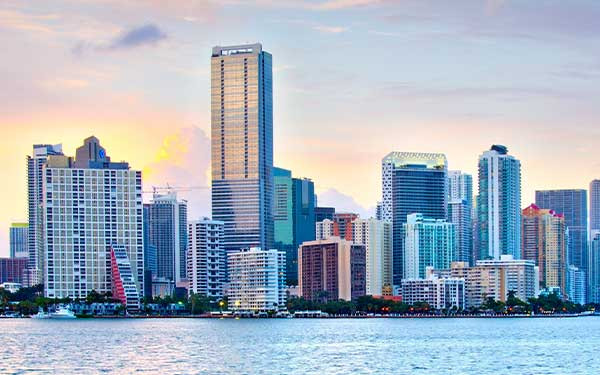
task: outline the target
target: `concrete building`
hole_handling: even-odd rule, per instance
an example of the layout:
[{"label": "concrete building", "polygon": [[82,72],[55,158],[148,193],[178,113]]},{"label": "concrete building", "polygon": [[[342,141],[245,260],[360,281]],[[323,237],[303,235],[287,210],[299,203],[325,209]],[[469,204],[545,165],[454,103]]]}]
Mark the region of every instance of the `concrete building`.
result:
[{"label": "concrete building", "polygon": [[580,270],[584,272],[587,270],[587,238],[588,234],[587,195],[586,190],[580,189],[566,189],[562,190],[550,190],[536,191],[536,206],[543,209],[549,209],[564,215],[566,226],[568,231],[567,252],[567,265],[574,265]]},{"label": "concrete building", "polygon": [[151,203],[145,204],[143,208],[147,209],[148,217],[148,237],[149,243],[146,247],[150,250],[155,251],[150,247],[155,247],[156,255],[156,272],[152,277],[163,278],[174,281],[176,283],[186,283],[186,259],[188,242],[187,235],[187,202],[184,200],[178,200],[176,192],[170,192],[166,194],[154,194]]},{"label": "concrete building", "polygon": [[461,279],[465,281],[465,304],[466,308],[478,307],[484,303],[486,299],[490,297],[500,301],[505,301],[507,296],[506,283],[506,273],[503,268],[495,266],[476,266],[470,267],[468,263],[464,262],[453,262],[449,270],[444,270],[440,271],[441,277],[449,277],[457,279]]},{"label": "concrete building", "polygon": [[113,245],[110,248],[112,279],[112,296],[121,302],[128,312],[134,312],[139,311],[140,303],[140,290],[137,283],[125,246],[121,245]]},{"label": "concrete building", "polygon": [[476,266],[484,267],[501,268],[505,273],[504,279],[505,283],[504,289],[505,295],[500,300],[505,302],[509,291],[515,292],[515,296],[521,300],[525,301],[538,295],[539,289],[539,272],[533,261],[527,260],[514,259],[511,255],[502,255],[499,260],[492,259],[488,260],[477,260]]},{"label": "concrete building", "polygon": [[522,210],[522,259],[530,260],[534,262],[539,269],[540,288],[559,288],[562,294],[566,292],[566,272],[567,268],[566,255],[566,238],[567,236],[564,215],[555,213],[553,210],[541,209],[534,204]]},{"label": "concrete building", "polygon": [[341,299],[350,301],[366,294],[366,250],[364,245],[357,245],[337,237],[331,237],[325,240],[308,241],[299,246],[298,255],[299,263],[298,267],[300,295],[308,300],[325,302],[334,301]]},{"label": "concrete building", "polygon": [[249,311],[260,312],[286,310],[285,252],[275,250],[262,250],[258,248],[251,248],[228,254],[229,273],[228,306],[232,311]]},{"label": "concrete building", "polygon": [[426,267],[433,267],[436,269],[445,269],[450,267],[451,262],[456,261],[456,229],[455,224],[449,223],[442,219],[435,219],[425,218],[421,213],[417,213],[408,215],[407,221],[404,225],[405,244],[404,245],[404,273],[403,278],[408,279],[422,279],[426,277]]},{"label": "concrete building", "polygon": [[315,207],[315,222],[320,222],[326,219],[333,220],[334,218],[335,212],[335,208],[333,207],[317,207],[319,206]]},{"label": "concrete building", "polygon": [[131,170],[127,162],[112,162],[96,137],[89,137],[77,151],[77,160],[61,155],[50,155],[43,169],[43,212],[45,255],[45,296],[51,298],[85,298],[92,289],[100,293],[112,291],[112,281],[110,251],[111,246],[124,246],[138,290],[142,290],[144,280],[142,190],[142,179],[140,171]]},{"label": "concrete building", "polygon": [[190,221],[188,224],[188,234],[187,277],[189,284],[188,292],[198,294],[217,299],[223,298],[226,273],[226,253],[223,246],[224,224],[225,223],[204,218],[205,219]]},{"label": "concrete building", "polygon": [[316,239],[318,240],[323,239],[327,239],[334,236],[334,226],[335,224],[333,220],[327,219],[322,220],[324,221],[316,222],[315,225]]},{"label": "concrete building", "polygon": [[428,274],[428,277],[423,279],[402,279],[402,301],[407,304],[414,304],[418,302],[425,302],[429,304],[431,308],[438,310],[454,308],[462,310],[466,308],[465,289],[465,280],[458,278],[440,278],[434,274]]},{"label": "concrete building", "polygon": [[33,146],[33,151],[31,156],[27,156],[27,178],[28,200],[28,251],[29,255],[28,272],[28,280],[32,286],[43,283],[44,279],[43,271],[44,269],[44,250],[43,217],[42,205],[43,197],[43,175],[42,177],[43,166],[50,155],[63,155],[62,150],[62,145],[37,144]]},{"label": "concrete building", "polygon": [[24,281],[26,281],[27,273],[28,262],[29,262],[28,258],[0,258],[0,283],[16,283],[20,284],[25,285]]},{"label": "concrete building", "polygon": [[392,227],[391,223],[371,218],[369,219],[357,219],[352,222],[352,239],[355,244],[364,245],[366,252],[366,295],[383,295],[385,290],[391,290],[393,286],[392,279],[393,274],[392,251]]},{"label": "concrete building", "polygon": [[407,220],[407,215],[418,212],[422,213],[424,217],[435,219],[447,219],[447,188],[448,184],[447,175],[447,161],[444,154],[400,152],[393,152],[382,158],[382,196],[380,214],[382,219],[393,224],[393,266],[394,272],[393,281],[395,285],[400,285],[404,270],[404,238],[403,227]]},{"label": "concrete building", "polygon": [[583,305],[587,303],[587,282],[586,273],[574,265],[570,265],[567,270],[567,296],[572,302],[577,303]]},{"label": "concrete building", "polygon": [[12,223],[9,232],[9,253],[11,258],[29,258],[28,239],[28,223]]},{"label": "concrete building", "polygon": [[513,156],[508,154],[508,150],[505,146],[493,145],[490,150],[484,152],[479,158],[478,170],[479,186],[479,194],[477,198],[477,208],[478,234],[479,238],[478,245],[480,250],[478,259],[494,259],[499,260],[501,255],[508,254],[519,260],[521,253],[521,162]]},{"label": "concrete building", "polygon": [[448,221],[456,225],[457,247],[457,259],[472,264],[473,262],[472,256],[473,252],[473,199],[472,176],[460,171],[448,171]]},{"label": "concrete building", "polygon": [[253,247],[272,248],[274,235],[273,216],[273,124],[272,55],[262,50],[262,44],[213,47],[211,61],[211,149],[212,171],[212,219],[224,222],[224,246],[227,252]]}]

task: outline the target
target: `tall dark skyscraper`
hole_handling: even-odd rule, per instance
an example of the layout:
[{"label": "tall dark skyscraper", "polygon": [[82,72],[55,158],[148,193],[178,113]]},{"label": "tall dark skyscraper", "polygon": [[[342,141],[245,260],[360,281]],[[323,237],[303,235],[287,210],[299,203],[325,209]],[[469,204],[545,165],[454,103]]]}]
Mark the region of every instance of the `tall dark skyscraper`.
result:
[{"label": "tall dark skyscraper", "polygon": [[404,266],[404,237],[403,226],[407,221],[407,214],[420,213],[426,218],[435,219],[447,219],[447,161],[444,154],[422,153],[393,152],[382,158],[382,191],[381,218],[385,221],[392,222],[393,230],[393,285],[400,285]]},{"label": "tall dark skyscraper", "polygon": [[262,50],[262,44],[213,47],[211,61],[211,137],[212,181],[212,219],[224,222],[224,232],[223,243],[226,251],[230,252],[257,246],[267,250],[273,246],[274,232],[272,208],[273,190],[273,105],[272,82],[272,55]]},{"label": "tall dark skyscraper", "polygon": [[564,214],[566,226],[568,230],[567,257],[568,265],[574,265],[581,270],[586,271],[588,267],[587,260],[587,198],[586,191],[582,189],[572,189],[570,190],[552,190],[536,191],[536,205],[541,208],[546,209],[550,209],[560,214]]}]

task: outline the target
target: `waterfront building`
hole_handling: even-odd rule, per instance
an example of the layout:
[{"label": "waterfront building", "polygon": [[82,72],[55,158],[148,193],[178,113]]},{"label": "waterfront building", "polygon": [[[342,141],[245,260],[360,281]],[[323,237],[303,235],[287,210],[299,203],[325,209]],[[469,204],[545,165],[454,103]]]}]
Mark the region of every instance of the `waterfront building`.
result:
[{"label": "waterfront building", "polygon": [[522,259],[531,260],[538,266],[539,270],[540,288],[559,288],[562,294],[566,292],[566,272],[567,268],[566,255],[566,239],[567,235],[566,230],[565,219],[563,215],[547,209],[541,209],[534,204],[522,210]]},{"label": "waterfront building", "polygon": [[120,301],[127,311],[132,312],[139,311],[140,305],[140,294],[138,286],[125,246],[121,245],[111,245],[110,250],[112,278],[112,296]]},{"label": "waterfront building", "polygon": [[564,215],[566,226],[568,231],[567,248],[567,265],[573,265],[580,270],[585,272],[587,268],[587,238],[588,234],[587,197],[586,191],[582,189],[568,189],[566,190],[550,190],[536,191],[536,200],[535,205],[541,208],[553,210]]},{"label": "waterfront building", "polygon": [[479,186],[479,194],[477,198],[477,207],[478,233],[479,259],[492,259],[499,260],[501,255],[508,254],[519,260],[521,253],[521,162],[513,156],[508,154],[508,149],[501,145],[493,145],[489,150],[484,152],[479,158],[478,170]]},{"label": "waterfront building", "polygon": [[254,247],[269,249],[273,246],[274,229],[272,209],[273,205],[273,121],[272,55],[262,49],[262,44],[253,44],[225,47],[217,46],[212,49],[211,66],[211,150],[212,172],[212,219],[224,222],[224,246],[227,252]]},{"label": "waterfront building", "polygon": [[589,268],[588,279],[589,291],[588,293],[589,297],[588,302],[593,303],[600,304],[600,233],[596,233],[592,240],[590,245],[589,260]]},{"label": "waterfront building", "polygon": [[17,283],[25,285],[24,281],[26,281],[28,262],[29,262],[28,258],[0,258],[0,283]]},{"label": "waterfront building", "polygon": [[127,162],[112,162],[97,138],[89,136],[77,150],[75,159],[61,155],[50,155],[43,169],[43,195],[45,262],[45,296],[49,298],[85,298],[91,290],[103,293],[112,291],[112,281],[110,251],[111,246],[124,245],[138,291],[144,284],[142,189],[141,171],[131,170]]},{"label": "waterfront building", "polygon": [[151,203],[145,204],[148,214],[148,235],[149,243],[147,247],[152,251],[155,251],[150,247],[155,247],[156,255],[156,270],[155,277],[168,279],[178,283],[186,283],[186,258],[188,241],[187,236],[187,202],[184,200],[178,200],[176,192],[170,192],[166,194],[154,194]]},{"label": "waterfront building", "polygon": [[187,278],[189,285],[188,292],[218,299],[223,297],[225,277],[226,277],[226,254],[223,245],[224,227],[224,223],[220,221],[215,221],[208,218],[188,222],[188,237]]},{"label": "waterfront building", "polygon": [[447,219],[447,161],[444,154],[398,152],[393,152],[382,158],[382,185],[381,218],[385,221],[391,222],[393,227],[393,283],[398,286],[404,273],[404,225],[407,221],[407,215],[414,213],[420,213],[425,217],[433,219]]},{"label": "waterfront building", "polygon": [[306,299],[319,302],[336,301],[340,299],[349,301],[366,294],[366,250],[364,245],[358,245],[337,237],[331,237],[324,240],[306,241],[299,247],[298,254],[299,294]]},{"label": "waterfront building", "polygon": [[472,264],[473,242],[473,206],[472,202],[473,198],[472,179],[472,175],[457,171],[448,171],[448,221],[456,225],[457,249],[457,259]]},{"label": "waterfront building", "polygon": [[63,155],[62,150],[62,145],[37,144],[33,146],[33,151],[31,155],[27,157],[27,178],[28,200],[28,251],[29,255],[28,272],[28,286],[32,286],[43,283],[44,277],[43,273],[44,267],[44,250],[43,217],[42,205],[43,197],[43,179],[42,175],[43,167],[50,155]]},{"label": "waterfront building", "polygon": [[570,301],[582,305],[586,304],[587,300],[587,285],[586,272],[573,265],[570,265],[567,270],[567,275],[568,279],[567,286],[567,295]]},{"label": "waterfront building", "polygon": [[417,279],[402,279],[402,302],[412,305],[418,302],[424,302],[428,303],[430,307],[437,310],[454,308],[461,310],[466,308],[465,289],[465,280],[458,278],[440,278],[436,275],[432,273],[428,273],[427,278]]},{"label": "waterfront building", "polygon": [[475,265],[479,267],[500,268],[504,271],[504,282],[503,293],[501,301],[506,301],[509,291],[513,291],[516,297],[526,302],[530,298],[537,296],[539,289],[539,272],[533,261],[520,259],[515,259],[510,255],[503,255],[498,259],[478,260]]},{"label": "waterfront building", "polygon": [[392,263],[392,228],[391,223],[378,220],[374,218],[368,219],[357,219],[352,222],[352,240],[355,244],[364,245],[366,253],[366,295],[380,295],[385,294],[384,291],[393,287],[392,278],[393,274]]},{"label": "waterfront building", "polygon": [[600,233],[600,179],[595,179],[590,182],[589,190],[590,212],[589,210],[590,220],[590,238],[594,238],[597,233]]},{"label": "waterfront building", "polygon": [[285,310],[286,306],[285,252],[275,250],[262,250],[258,248],[251,248],[228,254],[229,275],[228,308],[234,311],[246,311],[261,312]]},{"label": "waterfront building", "polygon": [[335,208],[333,207],[315,207],[315,222],[320,222],[326,219],[331,220],[335,219],[334,218],[335,212]]},{"label": "waterfront building", "polygon": [[144,296],[152,298],[152,282],[154,278],[156,278],[158,270],[157,259],[157,249],[155,245],[150,242],[150,204],[143,204],[143,229],[144,263]]},{"label": "waterfront building", "polygon": [[29,258],[28,243],[28,223],[12,223],[9,232],[9,253],[11,258]]},{"label": "waterfront building", "polygon": [[0,289],[3,289],[11,293],[15,293],[19,291],[22,287],[23,286],[21,283],[9,282],[3,282],[5,283],[0,283]]},{"label": "waterfront building", "polygon": [[409,214],[404,225],[405,242],[404,247],[404,273],[403,278],[410,279],[423,279],[426,275],[426,268],[430,266],[436,269],[445,269],[450,267],[451,262],[456,261],[456,229],[455,224],[446,222],[446,220],[425,218],[421,213]]},{"label": "waterfront building", "polygon": [[453,262],[449,270],[440,270],[441,277],[460,279],[465,280],[465,304],[466,308],[472,308],[481,306],[485,301],[486,298],[493,298],[499,301],[505,301],[507,296],[506,285],[506,273],[503,268],[496,266],[470,266],[465,262]]}]

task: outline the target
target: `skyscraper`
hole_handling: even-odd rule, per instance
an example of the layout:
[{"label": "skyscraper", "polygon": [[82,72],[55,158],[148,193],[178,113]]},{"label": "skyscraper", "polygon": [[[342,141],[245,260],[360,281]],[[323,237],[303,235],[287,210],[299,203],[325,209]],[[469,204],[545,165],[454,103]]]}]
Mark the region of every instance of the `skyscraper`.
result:
[{"label": "skyscraper", "polygon": [[224,222],[224,246],[227,251],[236,251],[243,248],[258,247],[272,249],[274,232],[272,210],[273,188],[273,106],[272,83],[272,56],[263,50],[261,44],[220,47],[213,47],[211,61],[211,137],[212,181],[212,219]]},{"label": "skyscraper", "polygon": [[540,285],[546,288],[560,288],[561,293],[566,293],[566,273],[567,269],[566,254],[566,238],[567,236],[564,215],[555,213],[553,210],[541,209],[533,204],[523,210],[522,225],[522,259],[533,261],[539,268],[539,275]]},{"label": "skyscraper", "polygon": [[364,245],[366,252],[366,295],[380,295],[384,294],[384,290],[393,290],[392,278],[393,274],[392,263],[392,228],[391,223],[378,220],[374,218],[368,219],[357,219],[352,222],[352,241],[356,244]]},{"label": "skyscraper", "polygon": [[382,193],[381,218],[385,221],[392,222],[393,230],[393,285],[400,285],[404,269],[404,243],[403,226],[407,221],[407,215],[414,213],[421,213],[424,217],[432,219],[447,219],[447,161],[445,155],[441,154],[424,153],[392,152],[382,159]]},{"label": "skyscraper", "polygon": [[597,233],[592,239],[590,244],[588,276],[588,280],[589,290],[588,294],[589,296],[588,302],[593,303],[600,303],[600,233]]},{"label": "skyscraper", "polygon": [[587,204],[587,198],[586,191],[582,189],[571,189],[569,190],[552,190],[536,191],[536,206],[545,209],[549,209],[564,215],[566,226],[568,230],[567,255],[567,265],[574,265],[578,268],[578,272],[587,272],[587,241],[588,229]]},{"label": "skyscraper", "polygon": [[590,210],[589,214],[590,216],[590,231],[591,235],[590,238],[594,238],[596,233],[600,233],[600,179],[596,179],[590,182],[589,190]]},{"label": "skyscraper", "polygon": [[479,182],[479,194],[477,198],[477,212],[479,244],[479,259],[500,259],[500,255],[506,254],[511,255],[516,259],[520,259],[521,253],[521,165],[519,160],[508,154],[508,150],[505,146],[493,145],[490,150],[484,152],[479,158],[478,172]]},{"label": "skyscraper", "polygon": [[319,222],[324,220],[326,219],[333,220],[334,218],[335,212],[335,208],[333,207],[317,207],[319,206],[315,207],[315,222]]},{"label": "skyscraper", "polygon": [[50,155],[43,169],[43,196],[45,260],[45,296],[51,298],[85,298],[92,289],[100,293],[112,291],[111,247],[123,246],[131,267],[131,272],[141,296],[144,283],[142,189],[141,171],[131,170],[127,162],[112,162],[96,137],[90,137],[76,150],[77,159],[60,155]]},{"label": "skyscraper", "polygon": [[472,176],[460,171],[448,171],[448,221],[456,225],[457,247],[457,260],[472,263],[473,243],[473,227],[472,214],[473,206],[472,201],[473,197],[472,182]]},{"label": "skyscraper", "polygon": [[456,260],[456,229],[455,224],[449,223],[442,219],[425,219],[421,213],[418,213],[408,215],[407,221],[404,225],[405,240],[404,249],[404,272],[403,279],[424,279],[426,276],[426,268],[431,267],[438,269],[449,269],[452,262]]},{"label": "skyscraper", "polygon": [[222,222],[206,219],[190,221],[188,224],[188,245],[187,268],[187,277],[189,284],[188,292],[215,298],[222,298],[226,272],[226,254],[222,244],[224,225]]},{"label": "skyscraper", "polygon": [[148,210],[149,219],[148,217],[149,229],[148,227],[149,246],[155,246],[156,250],[156,277],[173,281],[176,283],[183,282],[186,278],[186,258],[188,241],[187,238],[187,202],[184,200],[178,200],[175,192],[165,194],[155,194],[151,203],[144,205]]},{"label": "skyscraper", "polygon": [[39,144],[33,146],[33,151],[31,156],[27,156],[27,167],[28,209],[28,249],[29,255],[28,270],[29,274],[28,276],[29,282],[32,286],[43,282],[44,257],[43,228],[43,214],[41,205],[43,196],[43,188],[42,169],[47,160],[49,155],[62,155],[62,145],[58,145]]},{"label": "skyscraper", "polygon": [[10,245],[9,249],[10,253],[10,258],[28,258],[29,254],[28,249],[28,223],[13,223],[9,230],[9,235]]}]

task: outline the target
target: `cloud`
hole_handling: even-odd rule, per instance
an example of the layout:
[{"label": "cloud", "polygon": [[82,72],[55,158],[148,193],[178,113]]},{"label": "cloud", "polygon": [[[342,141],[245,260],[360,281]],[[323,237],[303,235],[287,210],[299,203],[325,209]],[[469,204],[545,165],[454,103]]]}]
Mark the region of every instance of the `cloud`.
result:
[{"label": "cloud", "polygon": [[162,31],[158,26],[152,24],[148,24],[138,27],[136,27],[123,33],[118,37],[112,41],[109,47],[111,49],[123,49],[134,48],[146,45],[154,45],[162,40],[167,38],[167,34]]},{"label": "cloud", "polygon": [[169,186],[180,188],[178,192],[179,197],[188,200],[188,216],[190,220],[204,216],[211,216],[211,201],[209,184],[210,160],[210,139],[201,128],[194,126],[181,129],[164,139],[161,148],[156,152],[155,161],[143,168],[144,190],[150,192],[153,186]]},{"label": "cloud", "polygon": [[348,31],[348,27],[332,26],[327,26],[320,25],[312,27],[314,30],[325,33],[331,33],[335,34],[342,33]]},{"label": "cloud", "polygon": [[364,218],[368,218],[374,215],[375,208],[370,206],[370,208],[360,205],[352,196],[342,193],[334,188],[330,188],[319,194],[318,195],[318,205],[322,207],[335,207],[337,212],[350,212],[357,213]]},{"label": "cloud", "polygon": [[337,10],[356,7],[361,7],[365,6],[374,5],[382,2],[382,0],[329,0],[316,4],[311,4],[309,7],[316,10]]}]

